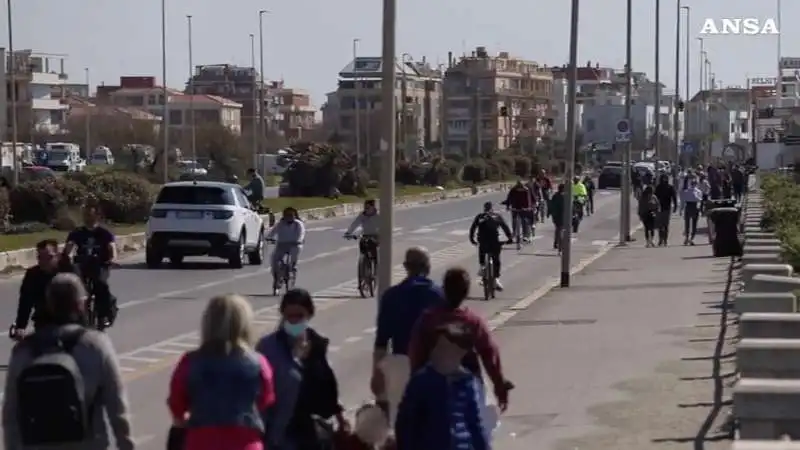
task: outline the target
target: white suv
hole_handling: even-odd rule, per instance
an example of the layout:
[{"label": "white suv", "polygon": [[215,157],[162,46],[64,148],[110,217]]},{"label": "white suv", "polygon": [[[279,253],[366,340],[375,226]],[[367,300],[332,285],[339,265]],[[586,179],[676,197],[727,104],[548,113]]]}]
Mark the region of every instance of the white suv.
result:
[{"label": "white suv", "polygon": [[263,260],[263,240],[265,233],[265,226],[259,214],[252,209],[245,193],[239,185],[219,182],[199,181],[166,183],[159,192],[149,218],[146,231],[146,263],[149,268],[157,268],[166,256],[174,266],[181,264],[185,256],[211,256],[227,259],[232,268],[241,268],[245,260],[254,265],[260,265]]}]

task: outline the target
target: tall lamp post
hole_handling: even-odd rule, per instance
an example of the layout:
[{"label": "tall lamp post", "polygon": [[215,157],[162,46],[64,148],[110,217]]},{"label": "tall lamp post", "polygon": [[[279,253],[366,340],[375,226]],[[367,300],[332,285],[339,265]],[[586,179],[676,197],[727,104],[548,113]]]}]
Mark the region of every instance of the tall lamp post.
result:
[{"label": "tall lamp post", "polygon": [[[85,155],[86,161],[90,161],[91,157],[91,132],[92,112],[92,108],[87,105],[85,121]],[[87,97],[90,97],[90,70],[88,67],[84,69],[85,73],[85,80],[87,87]]]},{"label": "tall lamp post", "polygon": [[[680,92],[680,82],[681,32],[681,13],[682,9],[681,0],[677,0],[676,19],[675,50],[675,91],[673,105],[673,130],[674,152],[674,163],[677,165],[680,160],[680,153],[679,130],[680,120],[679,116]],[[677,184],[677,180],[674,182]]]},{"label": "tall lamp post", "polygon": [[191,151],[192,157],[195,162],[197,161],[196,136],[196,127],[194,97],[195,97],[194,80],[193,51],[193,42],[192,15],[187,15],[188,37],[189,76],[189,85],[191,94],[189,98],[190,125],[191,141]]},{"label": "tall lamp post", "polygon": [[[623,144],[624,148],[622,157],[623,161],[622,181],[622,185],[620,201],[620,219],[619,244],[624,245],[632,240],[630,229],[631,187],[631,152],[632,144],[628,142]],[[632,82],[632,0],[627,0],[626,5],[626,53],[625,76],[626,81],[625,96],[625,108],[624,112],[626,120],[631,124]]]},{"label": "tall lamp post", "polygon": [[655,126],[654,125],[655,132],[653,148],[656,156],[663,157],[660,152],[661,148],[660,142],[661,134],[661,99],[660,70],[660,0],[655,0],[655,35],[654,39],[655,67],[655,87],[654,92],[655,96],[654,103],[656,113]]},{"label": "tall lamp post", "polygon": [[579,0],[572,0],[571,11],[568,80],[567,140],[569,154],[566,164],[565,178],[566,196],[562,222],[564,230],[560,245],[561,252],[561,266],[560,283],[561,287],[570,287],[571,255],[571,223],[573,211],[573,185],[572,181],[576,154],[576,93],[577,71],[578,35],[579,15]]},{"label": "tall lamp post", "polygon": [[385,262],[378,267],[378,291],[380,295],[390,287],[392,280],[392,264],[387,262],[392,262],[393,248],[392,235],[394,224],[394,216],[393,205],[395,186],[396,130],[395,114],[396,110],[395,97],[396,69],[396,0],[383,0],[382,41],[382,83],[381,87],[382,99],[382,123],[380,148],[381,154],[380,202],[380,235],[379,260]]},{"label": "tall lamp post", "polygon": [[169,128],[170,124],[169,111],[169,103],[167,83],[167,68],[166,35],[166,0],[161,0],[161,29],[162,51],[162,117],[161,126],[163,137],[163,156],[162,154],[163,179],[166,184],[169,180],[168,170],[169,162]]},{"label": "tall lamp post", "polygon": [[360,42],[360,38],[354,38],[352,41],[353,74],[355,93],[355,140],[356,162],[356,167],[360,169],[361,151],[361,114],[360,105],[361,101],[360,90],[360,80],[357,71],[358,45]]},{"label": "tall lamp post", "polygon": [[[252,167],[258,172],[258,154],[259,134],[261,127],[258,122],[259,120],[259,111],[255,110],[256,103],[259,98],[264,98],[257,94],[257,77],[255,71],[255,35],[250,33],[251,61],[251,65],[253,72],[252,100],[254,109],[253,108],[252,121],[253,134],[252,151]],[[262,102],[259,109],[263,110],[263,104]]]},{"label": "tall lamp post", "polygon": [[265,74],[264,61],[264,42],[263,19],[264,15],[271,12],[268,10],[259,10],[259,40],[260,60],[259,69],[260,73],[259,100],[259,123],[258,128],[259,136],[258,145],[265,141],[266,135],[265,110],[265,102],[264,93],[265,85],[264,78]]},{"label": "tall lamp post", "polygon": [[16,75],[16,57],[14,49],[13,40],[12,0],[7,0],[7,21],[9,49],[11,64],[10,70],[11,102],[11,124],[12,132],[11,140],[13,152],[12,153],[13,173],[12,178],[14,186],[19,185],[19,167],[17,150],[18,130],[17,92]]}]

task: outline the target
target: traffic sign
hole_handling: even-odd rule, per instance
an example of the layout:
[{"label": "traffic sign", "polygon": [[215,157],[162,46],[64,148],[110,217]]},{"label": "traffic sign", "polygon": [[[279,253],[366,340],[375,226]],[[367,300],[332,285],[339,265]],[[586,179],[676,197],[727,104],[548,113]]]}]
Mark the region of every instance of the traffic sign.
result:
[{"label": "traffic sign", "polygon": [[683,144],[682,152],[685,154],[691,154],[695,152],[694,147],[692,143],[688,142],[687,142]]},{"label": "traffic sign", "polygon": [[628,119],[621,119],[617,121],[615,132],[615,141],[619,143],[626,143],[631,141],[631,130],[630,123]]}]

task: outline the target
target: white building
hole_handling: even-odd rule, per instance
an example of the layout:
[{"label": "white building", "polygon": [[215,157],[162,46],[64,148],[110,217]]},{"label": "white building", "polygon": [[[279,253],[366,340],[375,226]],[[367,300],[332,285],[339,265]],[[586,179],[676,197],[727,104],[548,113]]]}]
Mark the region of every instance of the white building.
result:
[{"label": "white building", "polygon": [[66,83],[68,78],[64,70],[65,55],[38,53],[28,50],[16,51],[14,56],[8,54],[4,49],[0,47],[0,78],[0,100],[6,103],[0,110],[0,129],[4,130],[6,136],[10,136],[11,114],[10,100],[11,95],[7,88],[11,85],[11,70],[15,68],[14,79],[16,89],[18,133],[22,136],[34,131],[53,133],[58,132],[65,123],[69,106],[62,103],[59,96],[52,94]]},{"label": "white building", "polygon": [[747,89],[735,87],[700,91],[686,104],[687,141],[693,143],[693,147],[703,152],[710,148],[709,157],[720,157],[724,148],[732,143],[747,148],[752,137],[750,109],[751,98]]}]

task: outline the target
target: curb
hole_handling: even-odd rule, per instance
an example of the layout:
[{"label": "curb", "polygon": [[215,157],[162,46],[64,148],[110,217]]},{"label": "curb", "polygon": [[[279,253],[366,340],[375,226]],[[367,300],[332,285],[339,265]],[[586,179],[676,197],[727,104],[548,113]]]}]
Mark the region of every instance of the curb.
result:
[{"label": "curb", "polygon": [[[463,198],[506,190],[512,183],[495,183],[476,187],[478,188],[474,194],[472,188],[467,188],[429,193],[411,196],[396,198],[394,203],[395,207],[405,208],[454,199]],[[348,203],[340,205],[303,210],[299,211],[300,218],[305,222],[342,217],[353,216],[359,213],[363,207],[362,203]],[[28,248],[4,252],[0,252],[0,272],[7,273],[29,267],[36,264],[36,253],[34,248]],[[144,246],[146,238],[145,233],[136,233],[127,235],[117,236],[117,245],[120,252],[133,252],[141,250]],[[262,216],[266,221],[268,216]]]}]

